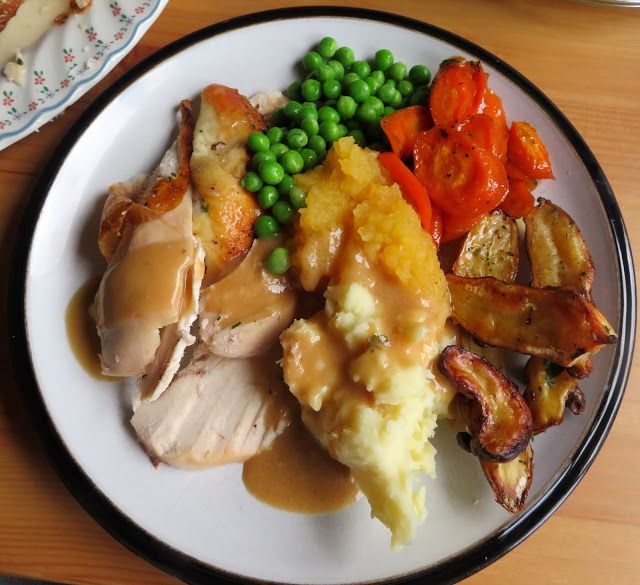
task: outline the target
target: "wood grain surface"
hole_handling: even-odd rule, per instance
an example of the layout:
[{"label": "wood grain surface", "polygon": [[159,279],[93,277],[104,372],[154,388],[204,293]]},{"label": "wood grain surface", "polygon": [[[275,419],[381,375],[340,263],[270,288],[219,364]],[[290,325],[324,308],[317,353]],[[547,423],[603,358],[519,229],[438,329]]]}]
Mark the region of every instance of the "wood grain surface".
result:
[{"label": "wood grain surface", "polygon": [[[409,0],[352,2],[348,4],[393,11],[444,27],[477,43],[510,63],[546,92],[578,128],[601,163],[615,191],[631,236],[635,257],[640,259],[640,11],[558,0],[449,0],[445,1]],[[0,334],[0,573],[43,578],[55,581],[90,584],[168,584],[177,583],[118,544],[86,514],[65,489],[47,462],[18,400],[21,389],[12,377],[3,309]],[[604,448],[584,480],[554,516],[527,541],[495,563],[464,582],[470,585],[505,583],[532,584],[640,584],[640,365],[636,358],[622,407]],[[173,0],[139,44],[107,78],[52,123],[0,153],[0,300],[4,303],[17,224],[38,172],[73,121],[119,75],[155,50],[200,27],[241,14],[305,2],[242,0],[219,2],[196,0]]]}]

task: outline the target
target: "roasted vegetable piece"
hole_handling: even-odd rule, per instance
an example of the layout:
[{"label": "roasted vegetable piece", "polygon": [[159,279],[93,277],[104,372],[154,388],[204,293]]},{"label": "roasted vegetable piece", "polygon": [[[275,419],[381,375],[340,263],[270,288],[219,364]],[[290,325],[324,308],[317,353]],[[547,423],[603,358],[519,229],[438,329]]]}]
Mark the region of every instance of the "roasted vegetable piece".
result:
[{"label": "roasted vegetable piece", "polygon": [[572,218],[562,209],[546,199],[538,198],[538,204],[525,219],[526,233],[525,243],[531,267],[532,287],[557,287],[570,290],[580,295],[587,300],[591,301],[591,290],[595,275],[595,269],[589,251],[579,228]]},{"label": "roasted vegetable piece", "polygon": [[472,217],[491,211],[504,199],[508,190],[507,177],[503,165],[497,157],[490,152],[476,146],[469,137],[456,131],[434,128],[428,131],[420,133],[416,141],[414,151],[414,173],[426,188],[433,203],[449,215]]},{"label": "roasted vegetable piece", "polygon": [[554,179],[548,152],[534,127],[526,122],[513,122],[510,129],[508,141],[507,152],[508,160],[519,169],[528,177],[536,179]]},{"label": "roasted vegetable piece", "polygon": [[441,354],[440,365],[441,370],[456,387],[459,393],[452,402],[451,408],[454,414],[454,418],[465,423],[469,437],[462,435],[461,439],[464,443],[468,439],[468,449],[482,460],[503,462],[511,460],[524,450],[529,443],[532,432],[532,421],[531,414],[517,387],[486,360],[461,346],[452,345],[445,348]]},{"label": "roasted vegetable piece", "polygon": [[487,76],[479,62],[469,62],[459,58],[452,58],[443,62],[433,83],[431,89],[429,102],[432,116],[435,124],[441,127],[449,127],[463,122],[471,116],[478,113],[482,106],[487,84]]},{"label": "roasted vegetable piece", "polygon": [[509,511],[514,513],[520,511],[524,505],[533,476],[534,469],[533,458],[533,450],[530,442],[524,451],[512,460],[504,463],[481,461],[481,467],[495,494],[497,503]]},{"label": "roasted vegetable piece", "polygon": [[413,148],[417,137],[420,132],[425,131],[434,126],[428,108],[424,106],[410,106],[383,117],[380,121],[380,125],[388,140],[394,154],[403,159],[410,157],[413,152]]},{"label": "roasted vegetable piece", "polygon": [[443,232],[443,216],[442,211],[432,205],[432,218],[430,227],[429,232],[432,238],[437,249],[439,249],[441,243]]},{"label": "roasted vegetable piece", "polygon": [[500,209],[512,217],[516,218],[520,218],[524,217],[531,212],[535,205],[534,197],[527,185],[528,181],[524,180],[509,178],[509,190],[505,199],[499,206]]},{"label": "roasted vegetable piece", "polygon": [[[538,205],[525,217],[526,233],[525,241],[530,263],[533,287],[557,287],[570,290],[580,295],[587,301],[591,301],[591,290],[595,277],[595,268],[586,243],[575,221],[562,209],[546,199],[538,198]],[[570,372],[575,378],[586,378],[592,371],[592,362],[590,356],[585,356],[571,367]]]},{"label": "roasted vegetable piece", "polygon": [[402,192],[404,199],[411,204],[416,211],[425,230],[429,231],[431,226],[432,212],[430,200],[425,188],[415,176],[396,154],[389,152],[383,152],[378,155],[378,160],[391,176],[392,180],[398,184]]},{"label": "roasted vegetable piece", "polygon": [[604,345],[616,341],[616,336],[606,319],[594,306],[571,291],[552,289],[540,289],[514,284],[505,284],[493,278],[467,278],[449,274],[447,278],[452,302],[452,314],[455,321],[482,342],[546,359],[567,367],[574,365],[579,357],[589,352],[594,353]]},{"label": "roasted vegetable piece", "polygon": [[518,230],[515,220],[509,217],[501,211],[497,210],[486,215],[472,227],[464,241],[457,259],[452,270],[455,275],[466,277],[481,277],[490,276],[507,283],[513,283],[518,271],[519,257]]},{"label": "roasted vegetable piece", "polygon": [[523,397],[530,409],[533,420],[533,430],[534,434],[542,432],[551,426],[560,424],[563,420],[565,407],[569,408],[574,414],[583,414],[585,406],[585,398],[578,385],[578,381],[574,378],[563,368],[545,360],[533,357],[527,363],[526,370],[528,384]]},{"label": "roasted vegetable piece", "polygon": [[495,120],[489,116],[484,114],[476,114],[463,123],[458,127],[458,131],[469,137],[477,146],[490,151],[503,162],[506,160],[508,133],[508,129],[503,122]]}]

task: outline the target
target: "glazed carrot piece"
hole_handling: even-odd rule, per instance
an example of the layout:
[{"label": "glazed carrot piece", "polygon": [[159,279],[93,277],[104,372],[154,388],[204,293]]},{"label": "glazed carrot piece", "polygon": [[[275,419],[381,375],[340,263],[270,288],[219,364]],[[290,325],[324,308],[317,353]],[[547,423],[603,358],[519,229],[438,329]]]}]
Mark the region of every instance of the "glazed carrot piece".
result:
[{"label": "glazed carrot piece", "polygon": [[434,128],[419,135],[414,148],[414,170],[415,174],[427,191],[432,202],[447,214],[474,217],[492,210],[502,202],[508,191],[508,180],[503,165],[495,155],[475,145],[469,138],[461,133],[440,128]]},{"label": "glazed carrot piece", "polygon": [[523,180],[527,180],[527,175],[518,167],[511,161],[507,160],[505,164],[505,170],[507,175],[510,179]]},{"label": "glazed carrot piece", "polygon": [[509,161],[519,169],[528,177],[536,179],[550,179],[554,178],[548,152],[534,127],[526,122],[513,122],[509,134],[507,153]]},{"label": "glazed carrot piece", "polygon": [[457,239],[467,234],[476,223],[481,220],[484,215],[469,217],[443,214],[442,220],[443,224],[442,243],[446,243]]},{"label": "glazed carrot piece", "polygon": [[404,108],[382,118],[380,124],[388,139],[393,152],[402,159],[406,159],[413,154],[413,147],[418,134],[433,127],[433,121],[427,107],[423,106],[412,106]]},{"label": "glazed carrot piece", "polygon": [[437,126],[449,128],[463,122],[471,116],[480,112],[482,106],[487,84],[487,76],[479,62],[473,62],[457,59],[449,59],[442,64],[432,86],[430,94],[430,107],[433,120]]},{"label": "glazed carrot piece", "polygon": [[517,218],[523,217],[529,213],[535,206],[535,199],[529,188],[529,182],[516,179],[509,179],[509,191],[504,201],[500,204],[499,208],[512,217]]},{"label": "glazed carrot piece", "polygon": [[429,231],[431,227],[432,215],[432,210],[430,200],[426,189],[416,177],[397,155],[391,152],[381,152],[378,156],[378,160],[387,170],[390,174],[394,182],[398,184],[404,197],[415,209],[425,230]]},{"label": "glazed carrot piece", "polygon": [[487,115],[495,120],[503,123],[507,126],[506,116],[501,99],[491,88],[487,88],[483,100],[483,104],[481,108],[481,113]]},{"label": "glazed carrot piece", "polygon": [[503,162],[506,161],[508,133],[508,128],[504,123],[485,114],[478,114],[471,117],[465,122],[458,127],[458,131],[469,137],[473,142],[485,150],[489,150]]}]

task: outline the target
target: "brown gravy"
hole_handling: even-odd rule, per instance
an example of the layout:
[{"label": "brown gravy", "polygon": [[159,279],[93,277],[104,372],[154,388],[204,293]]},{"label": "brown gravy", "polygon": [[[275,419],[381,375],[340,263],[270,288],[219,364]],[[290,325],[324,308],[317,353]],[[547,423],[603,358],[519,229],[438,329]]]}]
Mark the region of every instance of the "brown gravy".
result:
[{"label": "brown gravy", "polygon": [[69,302],[65,314],[65,322],[68,341],[72,351],[78,362],[89,375],[98,380],[115,380],[115,378],[102,374],[99,356],[100,348],[100,340],[94,323],[89,314],[89,310],[99,286],[101,278],[97,276],[90,279],[78,289]]},{"label": "brown gravy", "polygon": [[276,439],[269,448],[244,463],[242,477],[247,490],[257,499],[270,506],[291,512],[311,514],[324,514],[339,510],[354,502],[358,489],[351,476],[348,468],[331,458],[315,441],[297,417],[289,427]]}]

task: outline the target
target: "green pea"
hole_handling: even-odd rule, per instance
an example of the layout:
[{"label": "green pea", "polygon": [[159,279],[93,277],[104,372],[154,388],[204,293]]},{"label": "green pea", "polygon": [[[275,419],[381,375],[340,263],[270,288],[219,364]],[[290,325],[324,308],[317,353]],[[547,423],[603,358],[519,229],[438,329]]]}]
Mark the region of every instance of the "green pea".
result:
[{"label": "green pea", "polygon": [[349,131],[347,127],[343,124],[338,124],[339,136],[339,138],[341,138],[347,135]]},{"label": "green pea", "polygon": [[385,84],[377,91],[377,97],[385,104],[390,104],[396,91],[398,91],[390,85]]},{"label": "green pea", "polygon": [[280,195],[284,197],[288,196],[289,192],[294,185],[295,184],[293,178],[289,175],[285,175],[281,182],[277,185],[277,189]]},{"label": "green pea", "polygon": [[383,113],[383,116],[386,116],[392,114],[396,111],[395,108],[394,108],[390,106],[385,106]]},{"label": "green pea", "polygon": [[355,56],[354,51],[350,48],[345,46],[338,48],[334,56],[336,60],[340,62],[345,68],[350,66],[355,60]]},{"label": "green pea", "polygon": [[360,79],[358,75],[352,72],[348,72],[344,77],[342,81],[343,87],[348,88],[349,85],[353,82]]},{"label": "green pea", "polygon": [[286,138],[288,147],[295,149],[299,149],[305,146],[308,142],[308,138],[304,130],[298,128],[294,128],[289,131]]},{"label": "green pea", "polygon": [[371,69],[370,64],[363,60],[359,60],[352,63],[350,71],[358,75],[359,78],[364,79],[370,75]]},{"label": "green pea", "polygon": [[389,105],[395,108],[397,108],[401,106],[403,101],[403,98],[400,92],[396,89],[393,90],[392,98],[388,104]]},{"label": "green pea", "polygon": [[378,118],[374,107],[370,104],[365,101],[359,105],[357,111],[356,115],[358,119],[364,122],[375,122]]},{"label": "green pea", "polygon": [[340,136],[340,131],[337,122],[330,120],[326,120],[320,123],[319,133],[328,143],[337,140]]},{"label": "green pea", "polygon": [[280,226],[272,216],[264,214],[257,218],[254,224],[254,228],[256,235],[260,238],[274,237],[278,235]]},{"label": "green pea", "polygon": [[314,51],[309,51],[304,57],[302,62],[303,62],[304,69],[308,72],[313,72],[323,63],[323,59],[321,55]]},{"label": "green pea", "polygon": [[389,86],[393,88],[396,88],[397,84],[395,80],[389,79],[387,79],[383,85]]},{"label": "green pea", "polygon": [[267,185],[262,187],[258,194],[258,203],[263,209],[267,209],[271,207],[275,204],[279,197],[279,193],[275,187],[270,185]]},{"label": "green pea", "polygon": [[254,154],[251,160],[252,166],[253,169],[257,170],[262,162],[269,161],[276,161],[276,156],[271,150],[267,150],[269,151],[258,152]]},{"label": "green pea", "polygon": [[316,106],[314,104],[305,102],[302,106],[299,113],[298,120],[302,121],[308,118],[317,119],[318,115]]},{"label": "green pea", "polygon": [[275,156],[275,158],[277,158],[283,153],[290,149],[289,148],[286,144],[282,143],[271,144],[270,150]]},{"label": "green pea", "polygon": [[327,59],[333,57],[338,49],[338,45],[336,39],[332,37],[324,37],[318,44],[317,48],[317,52],[323,57]]},{"label": "green pea", "polygon": [[306,193],[301,187],[295,186],[289,191],[289,198],[291,203],[294,208],[298,209],[302,208],[306,206]]},{"label": "green pea", "polygon": [[282,127],[274,126],[267,131],[267,136],[269,140],[271,145],[281,142],[285,135],[285,131]]},{"label": "green pea", "polygon": [[378,82],[379,86],[380,86],[385,83],[386,79],[386,77],[383,71],[379,70],[376,70],[372,71],[370,76],[374,78]]},{"label": "green pea", "polygon": [[407,71],[407,66],[403,63],[399,62],[395,62],[387,71],[387,77],[394,80],[398,82],[402,81],[406,75]]},{"label": "green pea", "polygon": [[334,79],[340,80],[344,77],[345,73],[344,67],[338,60],[332,59],[327,64],[333,69],[334,73]]},{"label": "green pea", "polygon": [[429,93],[428,89],[423,87],[418,87],[413,93],[410,98],[410,105],[427,105],[429,100]]},{"label": "green pea", "polygon": [[290,264],[289,251],[283,247],[276,247],[268,255],[265,263],[266,269],[275,274],[284,274],[289,270]]},{"label": "green pea", "polygon": [[282,165],[274,161],[266,161],[261,163],[258,169],[258,173],[263,182],[269,185],[277,185],[283,178],[285,173]]},{"label": "green pea", "polygon": [[375,112],[378,117],[382,116],[384,109],[384,104],[379,98],[374,96],[370,96],[370,97],[366,99],[364,103],[370,104],[373,107]]},{"label": "green pea", "polygon": [[268,137],[264,133],[260,132],[252,132],[249,136],[247,142],[249,149],[255,152],[259,152],[266,151],[270,148],[270,143]]},{"label": "green pea", "polygon": [[393,53],[387,49],[382,49],[375,52],[374,63],[376,68],[384,72],[386,71],[393,65],[394,59]]},{"label": "green pea", "polygon": [[304,166],[304,161],[302,155],[298,151],[294,150],[289,150],[281,155],[278,161],[281,165],[286,173],[293,175],[298,173],[302,171]]},{"label": "green pea", "polygon": [[364,80],[356,80],[349,85],[348,90],[349,95],[357,102],[363,102],[366,98],[370,96],[370,88]]},{"label": "green pea", "polygon": [[367,146],[367,142],[364,133],[360,130],[356,129],[349,131],[348,135],[354,138],[354,140],[358,146],[363,147]]},{"label": "green pea", "polygon": [[370,88],[370,92],[372,95],[375,94],[381,85],[381,84],[378,83],[377,79],[372,76],[370,76],[365,79],[365,81]]},{"label": "green pea", "polygon": [[242,181],[242,186],[249,191],[254,193],[259,191],[263,187],[263,182],[261,178],[257,173],[251,171],[246,173]]},{"label": "green pea", "polygon": [[301,89],[302,95],[304,99],[310,101],[314,101],[320,99],[322,94],[321,89],[321,84],[319,80],[313,79],[308,79],[303,82]]},{"label": "green pea", "polygon": [[337,101],[336,108],[339,115],[340,119],[345,120],[352,118],[355,114],[357,108],[357,104],[355,100],[350,96],[340,96]]},{"label": "green pea", "polygon": [[309,138],[309,142],[308,144],[309,148],[313,150],[319,157],[326,152],[326,141],[322,136],[318,135],[314,135]]},{"label": "green pea", "polygon": [[414,86],[412,82],[408,80],[404,79],[397,83],[397,89],[401,94],[403,98],[410,96],[414,90]]},{"label": "green pea", "polygon": [[337,105],[337,100],[333,99],[329,99],[324,101],[323,106],[330,107],[335,109],[336,103]]},{"label": "green pea", "polygon": [[330,79],[334,78],[334,69],[327,64],[321,64],[316,71],[317,78],[320,82],[324,82]]},{"label": "green pea", "polygon": [[288,85],[287,92],[286,91],[287,97],[291,100],[299,100],[303,97],[300,90],[301,88],[301,82],[297,80]]},{"label": "green pea", "polygon": [[284,126],[288,123],[288,119],[284,112],[284,108],[278,108],[271,114],[271,123],[275,126]]},{"label": "green pea", "polygon": [[431,79],[431,73],[429,69],[424,65],[414,65],[409,72],[409,78],[412,83],[417,86],[420,85],[425,85],[429,83]]},{"label": "green pea", "polygon": [[332,107],[324,105],[320,108],[318,112],[318,119],[320,123],[327,121],[332,121],[337,124],[340,120],[340,116],[338,112]]},{"label": "green pea", "polygon": [[292,100],[287,103],[283,108],[283,112],[289,121],[293,121],[297,120],[302,106],[298,101]]},{"label": "green pea", "polygon": [[342,90],[342,86],[339,80],[333,79],[325,81],[322,85],[322,92],[325,97],[331,99],[338,99],[340,95]]},{"label": "green pea", "polygon": [[319,130],[319,123],[317,119],[311,118],[307,118],[302,121],[300,125],[302,130],[306,133],[309,138],[317,134]]},{"label": "green pea", "polygon": [[317,153],[313,149],[309,148],[304,148],[299,152],[303,160],[304,170],[308,170],[316,166],[318,158]]},{"label": "green pea", "polygon": [[280,200],[275,203],[272,209],[272,212],[277,221],[281,224],[288,224],[292,220],[294,211],[292,206],[288,203]]}]

